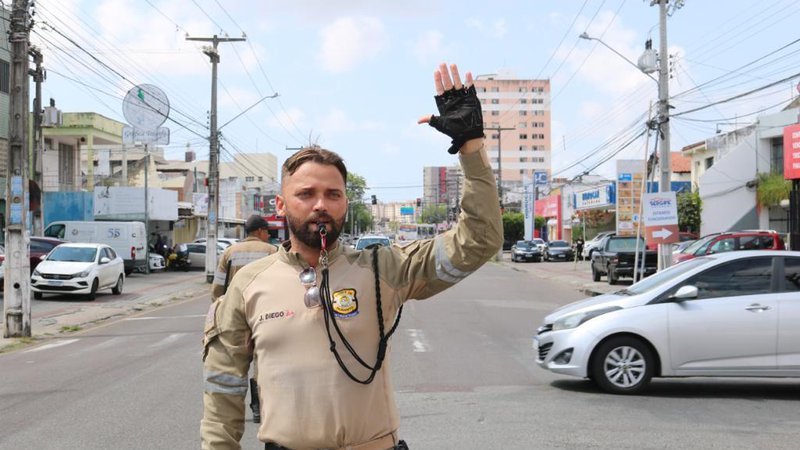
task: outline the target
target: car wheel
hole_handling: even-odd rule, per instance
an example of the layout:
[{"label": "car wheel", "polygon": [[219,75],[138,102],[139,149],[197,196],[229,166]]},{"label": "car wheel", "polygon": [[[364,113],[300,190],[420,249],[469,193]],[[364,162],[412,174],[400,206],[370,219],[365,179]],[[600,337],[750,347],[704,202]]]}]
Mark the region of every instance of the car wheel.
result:
[{"label": "car wheel", "polygon": [[614,273],[613,269],[609,268],[608,266],[607,272],[607,276],[608,284],[611,285],[616,285],[618,281],[618,279]]},{"label": "car wheel", "polygon": [[511,256],[511,261],[513,262],[517,262],[516,256],[513,253]]},{"label": "car wheel", "polygon": [[99,282],[98,279],[94,279],[92,285],[90,293],[87,296],[87,300],[88,300],[92,301],[96,299],[96,294],[99,286]]},{"label": "car wheel", "polygon": [[43,294],[40,292],[33,292],[33,295],[34,299],[39,300],[41,300],[43,298]]},{"label": "car wheel", "polygon": [[115,295],[119,295],[122,294],[124,279],[123,280],[123,275],[120,275],[116,284],[112,289],[112,293]]},{"label": "car wheel", "polygon": [[591,369],[593,379],[600,388],[607,392],[615,394],[638,394],[643,390],[652,378],[654,371],[654,357],[649,347],[642,340],[629,336],[623,336],[610,339],[599,346],[593,355]]},{"label": "car wheel", "polygon": [[591,267],[592,274],[592,278],[594,282],[599,282],[601,277],[600,273],[598,272],[594,266]]}]

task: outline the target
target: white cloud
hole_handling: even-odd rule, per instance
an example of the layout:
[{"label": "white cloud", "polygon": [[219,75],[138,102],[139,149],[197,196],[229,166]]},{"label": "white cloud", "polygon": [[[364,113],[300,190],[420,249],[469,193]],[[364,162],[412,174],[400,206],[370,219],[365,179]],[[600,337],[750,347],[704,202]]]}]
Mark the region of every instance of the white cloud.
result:
[{"label": "white cloud", "polygon": [[468,28],[473,28],[482,34],[490,38],[497,39],[501,39],[507,34],[507,25],[505,19],[498,19],[490,23],[485,23],[483,20],[475,18],[469,18],[464,22]]},{"label": "white cloud", "polygon": [[[292,122],[301,130],[304,130],[305,114],[300,108],[292,107],[285,110],[276,111],[275,115],[269,114],[267,121],[267,125],[274,128],[288,128],[293,131]],[[273,107],[273,111],[277,110]]]},{"label": "white cloud", "polygon": [[413,44],[411,51],[417,58],[421,62],[426,62],[432,59],[441,59],[441,56],[447,52],[443,45],[444,35],[438,31],[431,30],[421,33]]},{"label": "white cloud", "polygon": [[330,135],[344,133],[349,133],[363,131],[378,131],[386,128],[383,123],[371,120],[365,120],[359,121],[349,116],[346,111],[336,108],[330,110],[326,116],[319,121],[320,129],[323,135]]},{"label": "white cloud", "polygon": [[365,61],[375,57],[386,47],[387,34],[383,24],[378,18],[362,17],[347,17],[338,19],[330,25],[325,27],[320,31],[321,43],[318,58],[326,70],[333,73],[343,73],[352,70]]}]

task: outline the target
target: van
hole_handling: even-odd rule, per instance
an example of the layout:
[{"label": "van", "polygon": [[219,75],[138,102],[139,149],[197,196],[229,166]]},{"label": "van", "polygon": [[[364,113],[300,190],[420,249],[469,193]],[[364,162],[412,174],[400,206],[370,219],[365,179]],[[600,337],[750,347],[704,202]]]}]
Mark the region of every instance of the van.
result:
[{"label": "van", "polygon": [[145,226],[143,222],[131,221],[120,222],[104,221],[89,222],[85,221],[58,221],[50,223],[44,231],[44,236],[60,239],[68,242],[85,243],[97,243],[109,245],[124,261],[125,274],[128,275],[135,270],[145,272],[146,267],[145,246],[147,242]]}]

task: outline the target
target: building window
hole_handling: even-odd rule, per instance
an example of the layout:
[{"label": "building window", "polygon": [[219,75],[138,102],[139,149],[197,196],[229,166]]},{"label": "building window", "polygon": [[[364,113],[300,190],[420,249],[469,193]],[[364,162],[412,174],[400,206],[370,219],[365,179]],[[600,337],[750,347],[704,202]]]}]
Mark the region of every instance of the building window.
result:
[{"label": "building window", "polygon": [[492,87],[491,90],[491,92],[499,92],[499,87]]},{"label": "building window", "polygon": [[245,179],[246,182],[253,182],[255,180],[254,176],[246,176]]},{"label": "building window", "polygon": [[[527,151],[527,147],[524,145],[520,145],[519,148],[520,151]],[[526,158],[522,158],[523,162],[527,161],[526,160]]]},{"label": "building window", "polygon": [[263,176],[259,176],[258,179],[259,182],[263,182]]},{"label": "building window", "polygon": [[492,128],[499,128],[500,126],[499,122],[492,122]]},{"label": "building window", "polygon": [[521,99],[520,98],[520,103],[523,104],[527,104],[527,99],[523,99],[525,98]]},{"label": "building window", "polygon": [[493,133],[495,134],[491,134],[491,139],[499,139],[499,133]]},{"label": "building window", "polygon": [[526,157],[522,157],[524,158],[520,158],[520,162],[522,163],[526,163],[528,162],[528,158]]},{"label": "building window", "polygon": [[491,115],[494,116],[499,116],[499,111],[493,110],[492,112],[491,110]]},{"label": "building window", "polygon": [[0,60],[0,92],[6,93],[10,93],[10,71],[9,73],[10,67],[9,62],[4,60]]},{"label": "building window", "polygon": [[783,174],[784,170],[783,169],[784,157],[783,138],[776,138],[770,140],[771,148],[771,163],[770,168],[772,173]]},{"label": "building window", "polygon": [[537,163],[543,163],[545,162],[543,157],[533,157],[532,160],[532,162]]},{"label": "building window", "polygon": [[525,116],[527,115],[527,111],[523,110],[520,110],[519,113],[520,116]]},{"label": "building window", "polygon": [[480,103],[482,104],[486,104],[486,99],[480,99]]},{"label": "building window", "polygon": [[517,90],[520,92],[525,93],[523,92],[528,92],[528,91],[527,87],[521,87]]},{"label": "building window", "polygon": [[527,139],[528,137],[528,135],[526,134],[519,134],[519,139]]},{"label": "building window", "polygon": [[713,156],[705,159],[705,169],[708,169],[712,167],[714,163],[714,158]]},{"label": "building window", "polygon": [[525,128],[527,127],[527,123],[525,122],[520,122],[517,127],[518,128]]},{"label": "building window", "polygon": [[491,99],[491,104],[499,104],[499,99]]},{"label": "building window", "polygon": [[486,87],[482,87],[477,90],[480,92],[486,92]]}]

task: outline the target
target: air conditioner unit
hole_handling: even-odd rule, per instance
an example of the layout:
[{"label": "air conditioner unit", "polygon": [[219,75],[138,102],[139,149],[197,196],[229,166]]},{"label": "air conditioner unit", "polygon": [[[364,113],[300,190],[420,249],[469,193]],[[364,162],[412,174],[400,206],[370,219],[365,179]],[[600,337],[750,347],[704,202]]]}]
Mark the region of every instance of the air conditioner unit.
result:
[{"label": "air conditioner unit", "polygon": [[42,122],[42,127],[57,127],[62,125],[62,112],[56,107],[49,106],[44,108]]}]

